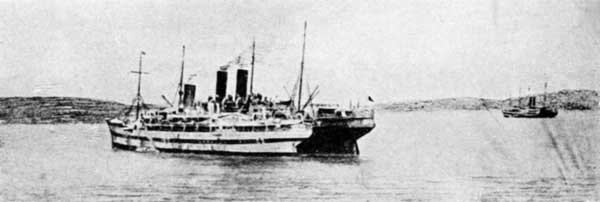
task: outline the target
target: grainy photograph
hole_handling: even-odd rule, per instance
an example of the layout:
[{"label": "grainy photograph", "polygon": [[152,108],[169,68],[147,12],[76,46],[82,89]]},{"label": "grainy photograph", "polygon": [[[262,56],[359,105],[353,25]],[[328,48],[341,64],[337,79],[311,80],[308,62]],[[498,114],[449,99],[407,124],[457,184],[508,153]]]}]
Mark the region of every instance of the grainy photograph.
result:
[{"label": "grainy photograph", "polygon": [[0,0],[0,201],[365,201],[598,202],[600,197],[600,2],[596,0],[373,0],[264,0],[134,0],[40,1]]}]

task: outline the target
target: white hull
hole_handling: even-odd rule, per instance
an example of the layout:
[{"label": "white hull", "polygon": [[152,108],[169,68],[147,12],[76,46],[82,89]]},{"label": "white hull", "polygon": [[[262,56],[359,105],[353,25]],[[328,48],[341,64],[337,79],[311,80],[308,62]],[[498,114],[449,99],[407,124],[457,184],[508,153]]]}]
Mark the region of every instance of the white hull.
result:
[{"label": "white hull", "polygon": [[132,130],[127,130],[123,127],[109,125],[111,135],[111,139],[113,147],[130,150],[142,151],[153,150],[166,152],[185,153],[232,153],[255,154],[293,154],[297,153],[297,145],[308,138],[313,133],[310,128],[299,125],[289,129],[285,130],[258,132],[242,132],[231,130],[220,130],[212,132],[184,132],[162,131]]}]

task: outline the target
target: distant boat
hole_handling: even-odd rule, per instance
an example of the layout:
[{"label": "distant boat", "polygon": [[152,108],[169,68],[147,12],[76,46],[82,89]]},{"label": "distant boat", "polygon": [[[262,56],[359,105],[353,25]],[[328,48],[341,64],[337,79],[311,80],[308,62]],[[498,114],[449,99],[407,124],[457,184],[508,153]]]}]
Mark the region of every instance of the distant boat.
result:
[{"label": "distant boat", "polygon": [[535,106],[535,104],[531,104],[532,102],[535,103],[535,97],[530,97],[530,105],[524,107],[520,106],[515,106],[508,108],[506,108],[502,110],[503,116],[509,118],[509,117],[522,118],[552,118],[558,115],[558,110],[554,107],[549,107],[545,106],[539,107]]},{"label": "distant boat", "polygon": [[[557,116],[558,112],[557,108],[553,106],[547,106],[546,101],[547,96],[544,92],[544,101],[541,106],[537,106],[536,97],[532,96],[528,97],[528,102],[527,106],[521,106],[519,97],[519,104],[515,106],[511,106],[503,109],[502,112],[504,117],[508,118],[512,117],[517,118],[553,118]],[[509,105],[511,104],[509,99]],[[547,84],[545,84],[546,89]]]}]

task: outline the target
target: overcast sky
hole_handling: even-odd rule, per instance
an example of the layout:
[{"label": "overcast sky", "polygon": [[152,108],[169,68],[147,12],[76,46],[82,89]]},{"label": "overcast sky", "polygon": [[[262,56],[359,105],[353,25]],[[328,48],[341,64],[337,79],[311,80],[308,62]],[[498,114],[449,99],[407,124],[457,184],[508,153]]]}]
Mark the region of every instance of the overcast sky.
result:
[{"label": "overcast sky", "polygon": [[465,96],[499,98],[517,94],[519,87],[537,92],[543,91],[543,82],[549,81],[549,90],[582,88],[600,89],[600,1],[537,0],[408,1],[187,1],[0,1],[0,96],[77,96],[129,102],[135,94],[136,78],[130,71],[137,69],[139,52],[145,50],[143,69],[151,74],[144,76],[142,92],[147,102],[162,104],[160,94],[174,98],[181,61],[181,46],[186,45],[186,81],[199,85],[197,94],[202,98],[214,93],[216,69],[239,56],[248,64],[252,40],[256,38],[257,54],[255,89],[269,96],[287,97],[283,87],[292,88],[300,68],[303,22],[308,20],[305,81],[313,88],[318,85],[321,90],[317,101],[345,103],[349,100],[365,99],[368,94],[380,102]]}]

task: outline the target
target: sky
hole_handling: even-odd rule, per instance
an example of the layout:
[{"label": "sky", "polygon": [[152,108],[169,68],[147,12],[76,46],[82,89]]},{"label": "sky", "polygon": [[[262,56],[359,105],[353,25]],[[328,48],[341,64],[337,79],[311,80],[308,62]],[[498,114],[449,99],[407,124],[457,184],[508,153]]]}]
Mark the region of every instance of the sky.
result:
[{"label": "sky", "polygon": [[239,57],[243,64],[230,67],[229,86],[233,86],[235,68],[249,68],[252,41],[256,40],[255,91],[279,99],[285,99],[298,77],[302,52],[303,22],[308,22],[307,30],[304,83],[313,89],[320,87],[316,102],[343,103],[366,100],[369,95],[377,102],[385,102],[469,96],[492,98],[503,98],[523,92],[543,92],[543,83],[548,81],[548,91],[567,89],[600,89],[600,0],[460,0],[438,1],[417,0],[411,1],[337,1],[217,0],[195,1],[184,0],[168,1],[13,1],[1,0],[0,5],[0,96],[71,96],[130,102],[136,93],[137,77],[129,72],[138,68],[139,53],[144,50],[143,71],[150,72],[142,78],[142,94],[146,102],[162,104],[161,94],[174,99],[179,79],[182,57],[182,45],[186,46],[184,82],[198,85],[197,97],[204,99],[215,92],[216,70]]}]

